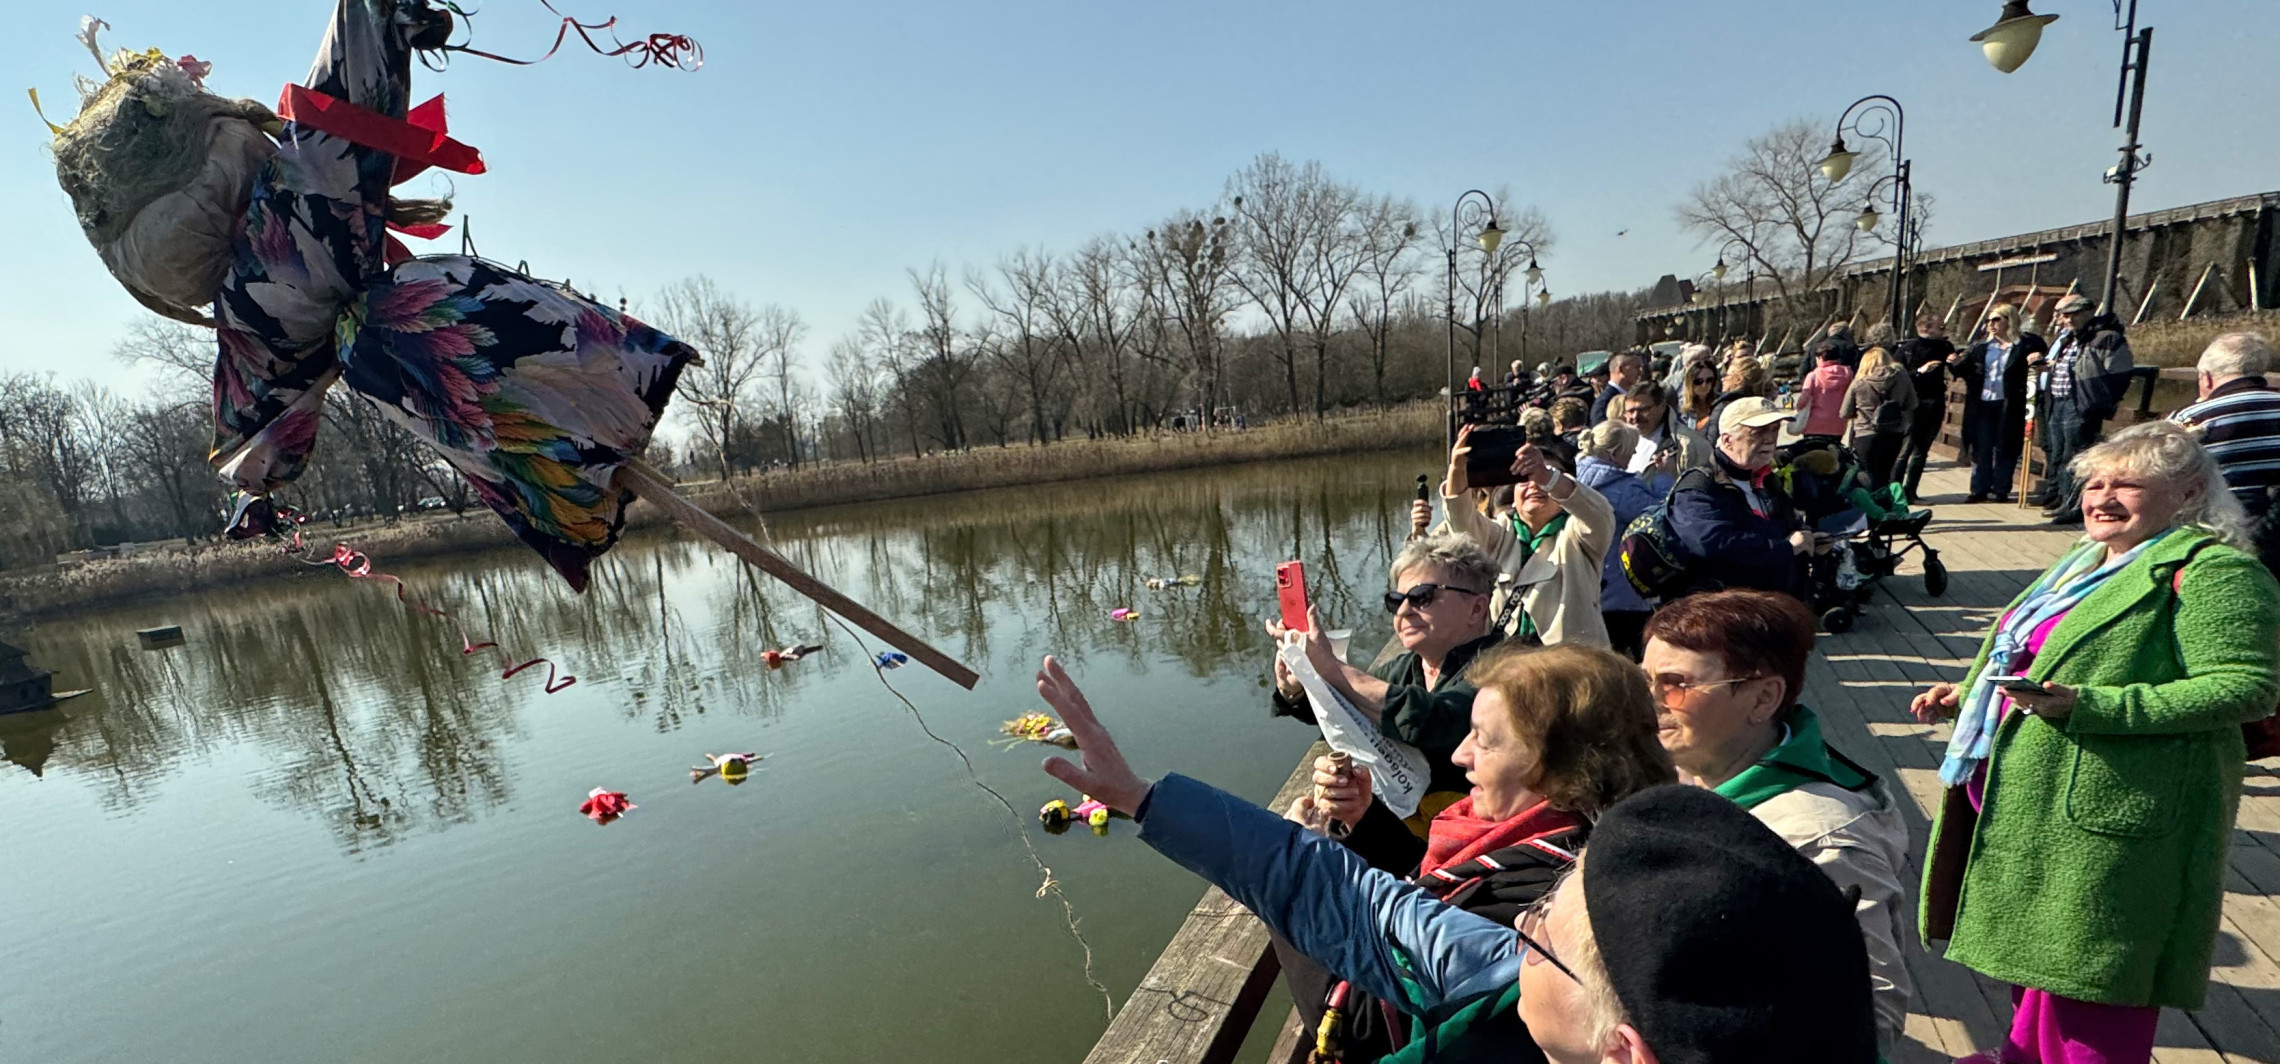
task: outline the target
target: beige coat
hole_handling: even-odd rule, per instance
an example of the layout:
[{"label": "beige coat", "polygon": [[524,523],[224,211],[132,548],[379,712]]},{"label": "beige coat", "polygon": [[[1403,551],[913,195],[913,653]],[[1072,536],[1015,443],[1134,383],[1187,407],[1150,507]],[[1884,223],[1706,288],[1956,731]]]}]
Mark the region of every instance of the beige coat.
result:
[{"label": "beige coat", "polygon": [[1690,469],[1714,470],[1712,443],[1701,433],[1686,425],[1674,409],[1666,414],[1664,431],[1667,438],[1675,436],[1678,448],[1677,462],[1672,471],[1674,476]]},{"label": "beige coat", "polygon": [[1888,1059],[1907,1019],[1912,982],[1904,963],[1902,923],[1911,912],[1903,883],[1907,862],[1908,834],[1887,785],[1880,781],[1864,792],[1852,792],[1830,783],[1809,783],[1757,804],[1751,812],[1825,872],[1840,890],[1856,886],[1861,890],[1856,912],[1869,958],[1879,1051]]},{"label": "beige coat", "polygon": [[[1601,612],[1601,581],[1605,557],[1618,531],[1612,506],[1599,493],[1557,470],[1549,492],[1570,517],[1550,547],[1521,566],[1521,543],[1507,525],[1479,513],[1469,497],[1443,497],[1450,529],[1473,537],[1513,580],[1523,597],[1522,606],[1547,645],[1571,641],[1606,648],[1610,643]],[[1491,603],[1491,617],[1501,614],[1506,592],[1500,590]]]}]

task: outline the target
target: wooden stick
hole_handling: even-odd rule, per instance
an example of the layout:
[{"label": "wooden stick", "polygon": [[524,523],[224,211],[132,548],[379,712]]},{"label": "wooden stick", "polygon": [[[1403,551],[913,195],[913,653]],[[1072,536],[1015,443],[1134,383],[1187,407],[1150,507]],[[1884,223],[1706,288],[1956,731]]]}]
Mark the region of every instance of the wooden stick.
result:
[{"label": "wooden stick", "polygon": [[2206,267],[2180,312],[2178,321],[2185,321],[2190,315],[2215,268],[2215,263],[2211,262]]},{"label": "wooden stick", "polygon": [[966,689],[972,690],[980,679],[974,671],[850,599],[676,492],[663,476],[644,462],[632,461],[619,469],[613,484],[662,509],[681,526],[716,543],[825,608],[841,616]]},{"label": "wooden stick", "polygon": [[2157,272],[2150,284],[2140,305],[2131,322],[2132,327],[2143,321],[2153,302],[2154,297],[2157,293],[2163,276]]}]

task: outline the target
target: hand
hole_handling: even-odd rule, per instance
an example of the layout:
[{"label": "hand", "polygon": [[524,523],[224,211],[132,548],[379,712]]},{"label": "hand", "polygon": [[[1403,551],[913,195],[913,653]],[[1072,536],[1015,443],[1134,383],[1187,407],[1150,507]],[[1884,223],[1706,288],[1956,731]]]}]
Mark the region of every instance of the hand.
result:
[{"label": "hand", "polygon": [[2049,720],[2063,720],[2069,717],[2078,700],[2077,689],[2060,684],[2045,682],[2040,693],[2019,693],[2005,689],[2004,693],[2029,714]]},{"label": "hand", "polygon": [[1909,708],[1919,722],[1932,724],[1955,717],[1959,707],[1957,685],[1950,683],[1937,683],[1913,699]]},{"label": "hand", "polygon": [[1325,814],[1312,795],[1302,795],[1294,801],[1284,815],[1285,819],[1292,821],[1317,834],[1328,835],[1330,818]]},{"label": "hand", "polygon": [[1937,360],[1924,362],[1917,370],[1918,373],[1924,373],[1929,372],[1944,365],[1943,361]]},{"label": "hand", "polygon": [[1372,781],[1370,771],[1364,766],[1356,764],[1343,776],[1335,770],[1332,758],[1326,756],[1315,759],[1313,774],[1314,791],[1312,796],[1315,806],[1324,812],[1328,819],[1335,820],[1351,828],[1366,814],[1372,799]]},{"label": "hand", "polygon": [[1550,468],[1536,444],[1530,443],[1523,445],[1516,453],[1510,472],[1523,480],[1534,482],[1540,486],[1548,486],[1550,481]]},{"label": "hand", "polygon": [[[1274,657],[1274,681],[1278,692],[1287,699],[1296,700],[1301,699],[1304,694],[1303,689],[1278,652]],[[1279,634],[1277,637],[1279,649]]]},{"label": "hand", "polygon": [[1815,539],[1813,533],[1802,530],[1791,533],[1789,540],[1794,553],[1801,555],[1812,551],[1815,546]]},{"label": "hand", "polygon": [[1346,666],[1338,657],[1321,621],[1316,607],[1310,604],[1308,608],[1308,629],[1306,633],[1305,649],[1308,657],[1317,672],[1326,679],[1340,676]]},{"label": "hand", "polygon": [[1467,466],[1470,451],[1469,438],[1474,426],[1468,425],[1461,427],[1450,450],[1449,461],[1442,488],[1443,496],[1452,497],[1462,496],[1468,489]]},{"label": "hand", "polygon": [[1812,550],[1816,554],[1828,554],[1832,549],[1835,542],[1835,537],[1826,533],[1814,533]]},{"label": "hand", "polygon": [[1418,500],[1413,503],[1411,514],[1411,540],[1424,536],[1431,525],[1432,503],[1427,500]]},{"label": "hand", "polygon": [[1053,657],[1045,657],[1035,683],[1039,694],[1075,736],[1080,754],[1080,764],[1058,756],[1045,759],[1043,771],[1081,793],[1094,797],[1118,812],[1133,815],[1153,784],[1130,770],[1113,739],[1097,719],[1085,696]]}]

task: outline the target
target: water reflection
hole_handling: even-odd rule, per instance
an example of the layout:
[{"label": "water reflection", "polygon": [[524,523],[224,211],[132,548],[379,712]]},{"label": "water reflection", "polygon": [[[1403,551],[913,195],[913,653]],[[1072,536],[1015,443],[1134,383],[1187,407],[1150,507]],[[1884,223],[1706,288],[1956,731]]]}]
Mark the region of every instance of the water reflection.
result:
[{"label": "water reflection", "polygon": [[[161,794],[182,766],[219,757],[251,758],[257,796],[322,821],[341,849],[355,854],[482,817],[516,797],[509,752],[523,730],[592,705],[668,733],[709,712],[777,719],[802,704],[802,693],[843,670],[868,668],[865,655],[807,601],[691,539],[662,531],[636,535],[595,567],[590,593],[574,596],[523,553],[502,551],[381,567],[517,659],[544,654],[580,681],[556,696],[542,693],[543,667],[502,682],[490,653],[463,656],[454,624],[406,610],[383,584],[352,582],[330,568],[42,626],[27,639],[34,659],[59,672],[58,685],[96,689],[71,707],[0,724],[0,750],[33,774],[87,783],[111,815],[131,815]],[[1255,672],[1267,642],[1259,621],[1272,610],[1274,561],[1302,558],[1325,616],[1358,628],[1357,646],[1387,627],[1374,603],[1405,524],[1411,483],[1427,459],[1369,457],[1099,481],[790,514],[768,522],[776,546],[803,566],[987,674],[1024,675],[1048,649],[1080,667],[1178,668],[1198,678]],[[135,649],[132,630],[159,622],[183,624],[188,643],[162,652]],[[826,653],[770,671],[760,654],[797,642],[825,643]],[[1195,575],[1194,586],[1148,590],[1148,579]],[[1117,607],[1138,608],[1137,622],[1111,620]],[[910,683],[945,704],[959,695]]]}]

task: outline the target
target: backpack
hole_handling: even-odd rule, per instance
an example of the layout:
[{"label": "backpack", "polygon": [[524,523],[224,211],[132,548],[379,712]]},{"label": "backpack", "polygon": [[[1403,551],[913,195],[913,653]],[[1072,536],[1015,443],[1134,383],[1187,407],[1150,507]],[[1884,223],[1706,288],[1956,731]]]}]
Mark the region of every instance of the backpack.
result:
[{"label": "backpack", "polygon": [[1691,557],[1671,524],[1670,505],[1672,497],[1689,484],[1689,478],[1707,478],[1701,470],[1689,470],[1678,479],[1664,498],[1643,512],[1625,528],[1619,542],[1622,569],[1631,586],[1643,597],[1654,598],[1665,597],[1680,589],[1689,570]]}]

